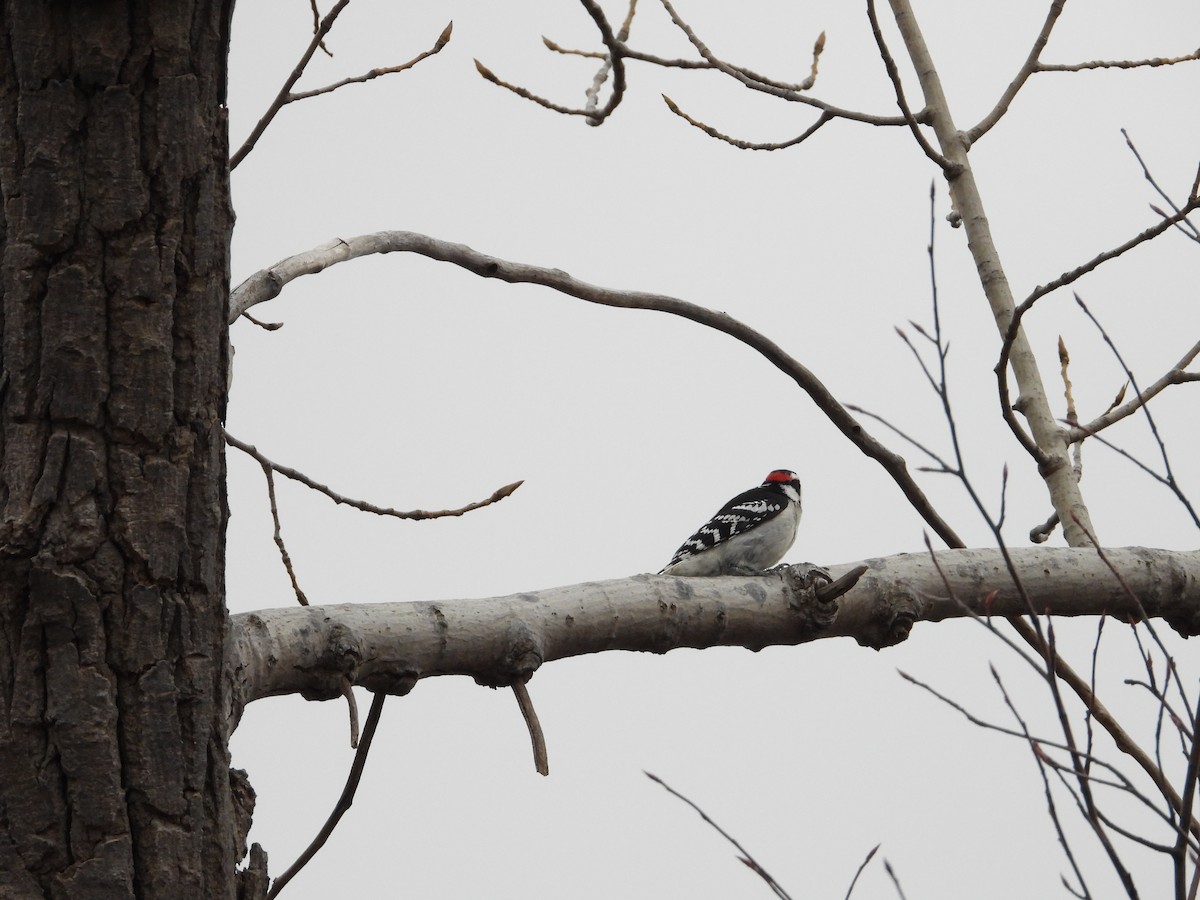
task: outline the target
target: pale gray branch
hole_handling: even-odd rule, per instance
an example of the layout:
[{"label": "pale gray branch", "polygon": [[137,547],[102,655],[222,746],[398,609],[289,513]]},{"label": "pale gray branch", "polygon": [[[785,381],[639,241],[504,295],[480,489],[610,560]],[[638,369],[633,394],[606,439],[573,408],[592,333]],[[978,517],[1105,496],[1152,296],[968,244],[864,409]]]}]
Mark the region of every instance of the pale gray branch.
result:
[{"label": "pale gray branch", "polygon": [[[919,81],[941,155],[949,165],[950,189],[955,209],[963,222],[981,286],[1001,335],[1007,335],[1015,314],[1015,303],[1004,267],[991,235],[989,219],[968,158],[968,146],[955,123],[939,75],[909,0],[888,0],[898,28]],[[1071,465],[1069,452],[1051,408],[1033,351],[1023,330],[1016,328],[1008,339],[1008,362],[1012,367],[1019,390],[1019,400],[1004,405],[1005,422],[1036,460],[1069,545],[1085,546],[1087,531],[1095,532]],[[1028,423],[1032,438],[1017,423],[1012,409],[1019,409]]]},{"label": "pale gray branch", "polygon": [[[794,645],[825,637],[848,636],[867,646],[881,647],[903,641],[913,623],[976,615],[1017,616],[1027,613],[998,549],[967,549],[922,553],[867,560],[868,573],[835,604],[822,604],[785,572],[756,577],[690,578],[644,575],[486,599],[336,605],[266,610],[232,616],[231,658],[234,662],[233,716],[254,699],[290,693],[325,699],[341,697],[343,678],[374,691],[405,694],[421,679],[441,675],[468,675],[484,685],[506,685],[526,678],[547,661],[612,650],[663,652],[682,647],[740,646],[756,650],[769,645]],[[1138,618],[1138,604],[1093,549],[1040,547],[1009,551],[1030,603],[1037,611],[1062,616],[1099,615]],[[1105,554],[1147,613],[1186,634],[1200,634],[1200,553],[1120,547]],[[859,563],[829,567],[835,578]]]}]

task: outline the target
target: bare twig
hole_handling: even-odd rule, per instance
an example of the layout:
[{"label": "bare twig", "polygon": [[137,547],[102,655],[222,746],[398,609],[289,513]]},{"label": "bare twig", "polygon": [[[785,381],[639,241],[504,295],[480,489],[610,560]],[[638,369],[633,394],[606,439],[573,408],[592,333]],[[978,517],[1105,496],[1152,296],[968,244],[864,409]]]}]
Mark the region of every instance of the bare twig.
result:
[{"label": "bare twig", "polygon": [[904,892],[897,876],[890,862],[885,857],[883,864],[886,872],[891,880],[900,900],[906,900]]},{"label": "bare twig", "polygon": [[743,67],[735,67],[716,57],[688,23],[679,15],[669,0],[661,0],[663,6],[674,23],[684,34],[700,54],[711,66],[736,79],[748,87],[793,100],[813,86],[817,72],[819,58],[825,47],[825,34],[823,31],[814,42],[812,63],[809,77],[799,84],[789,84],[761,76]]},{"label": "bare twig", "polygon": [[591,303],[619,308],[654,310],[685,318],[726,334],[756,350],[806,392],[827,418],[863,453],[880,464],[900,488],[911,505],[941,539],[951,546],[963,546],[962,542],[935,509],[908,471],[906,462],[869,434],[813,373],[766,336],[730,316],[673,297],[643,292],[614,290],[582,282],[563,271],[512,262],[482,254],[465,245],[442,241],[411,232],[391,231],[332,241],[307,253],[291,257],[250,277],[232,293],[230,300],[231,321],[251,306],[277,297],[285,284],[302,275],[317,273],[337,263],[369,254],[396,252],[410,252],[457,265],[480,276],[512,283],[538,284]]},{"label": "bare twig", "polygon": [[524,481],[518,481],[499,488],[486,498],[455,509],[431,511],[421,509],[404,511],[377,506],[366,501],[348,498],[294,469],[272,461],[253,446],[237,439],[225,431],[224,436],[227,443],[248,454],[261,464],[265,471],[274,471],[323,494],[338,504],[344,504],[360,510],[378,515],[413,520],[420,520],[460,516],[466,513],[492,504],[509,496],[522,485]]},{"label": "bare twig", "polygon": [[649,772],[644,772],[644,774],[671,794],[688,805],[699,814],[703,821],[715,830],[738,850],[741,855],[740,860],[764,880],[780,900],[790,900],[790,896],[784,890],[739,842],[725,831],[694,802],[670,786],[659,777]]},{"label": "bare twig", "polygon": [[[1138,744],[1130,736],[1107,708],[1091,690],[1090,686],[1059,657],[1054,657],[1054,670],[1058,677],[1072,689],[1088,709],[1098,724],[1103,727],[1119,750],[1128,755],[1143,769],[1171,807],[1178,814],[1182,807],[1182,800],[1162,771]],[[1027,631],[1030,642],[1036,639],[1023,621],[1014,618],[1011,622],[1024,637]],[[1195,836],[1200,837],[1200,823],[1193,818],[1187,827]]]},{"label": "bare twig", "polygon": [[898,105],[905,121],[919,146],[929,159],[939,166],[948,177],[954,177],[960,166],[952,163],[932,146],[923,133],[917,120],[907,102],[898,69],[885,41],[876,12],[874,0],[867,0],[867,11],[875,41],[889,78],[892,83]]},{"label": "bare twig", "polygon": [[280,322],[265,322],[258,319],[248,313],[243,313],[243,317],[255,325],[267,331],[274,331],[282,328],[284,323]]},{"label": "bare twig", "polygon": [[240,148],[230,157],[229,169],[234,169],[254,147],[272,121],[286,104],[332,92],[347,85],[369,81],[375,78],[408,70],[427,58],[440,52],[449,41],[452,33],[452,22],[445,27],[430,50],[425,51],[407,62],[396,66],[375,68],[361,75],[348,78],[320,88],[293,93],[292,88],[303,74],[317,48],[325,49],[323,41],[349,0],[341,0],[320,22],[308,47],[269,107]]},{"label": "bare twig", "polygon": [[1135,398],[1141,401],[1140,406],[1159,451],[1164,467],[1166,483],[1176,497],[1188,512],[1197,528],[1200,528],[1200,516],[1176,480],[1165,444],[1160,435],[1152,414],[1138,386],[1135,378],[1111,338],[1078,294],[1074,293],[1074,299],[1079,307],[1100,332],[1102,338],[1110,349],[1134,390]]},{"label": "bare twig", "polygon": [[[1098,254],[1091,259],[1046,284],[1037,286],[1015,310],[1014,322],[1018,324],[1021,316],[1040,298],[1058,289],[1074,282],[1084,275],[1093,271],[1102,264],[1118,257],[1144,243],[1157,237],[1179,222],[1184,220],[1188,214],[1200,207],[1200,198],[1191,198],[1179,211],[1137,234],[1120,245]],[[1010,323],[1009,332],[1015,327]]]},{"label": "bare twig", "polygon": [[344,814],[352,805],[357,790],[386,697],[386,693],[376,692],[374,696],[364,727],[362,736],[343,791],[329,817],[315,838],[291,866],[280,876],[274,880],[267,895],[268,900],[273,900],[293,877],[310,861],[326,842]]},{"label": "bare twig", "polygon": [[1115,68],[1122,69],[1169,66],[1181,63],[1200,59],[1200,49],[1192,53],[1177,57],[1158,57],[1139,60],[1100,60],[1083,62],[1071,64],[1058,64],[1038,63],[1037,71],[1048,72],[1074,72],[1093,69]]},{"label": "bare twig", "polygon": [[[1190,820],[1197,786],[1197,780],[1200,775],[1200,740],[1193,736],[1183,788],[1182,807],[1180,811],[1181,819],[1186,822]],[[1176,895],[1182,900],[1187,886],[1186,867],[1189,849],[1187,845],[1188,832],[1186,828],[1180,827],[1174,851],[1176,886]],[[1196,726],[1200,724],[1200,701],[1199,699],[1192,715],[1193,732],[1195,736]]]},{"label": "bare twig", "polygon": [[584,108],[568,107],[554,102],[533,93],[522,87],[503,81],[476,58],[474,62],[478,73],[487,80],[543,107],[562,114],[587,117],[590,124],[601,124],[617,107],[623,98],[626,86],[623,46],[614,34],[601,7],[593,0],[580,0],[581,4],[593,19],[607,51],[606,59],[610,61],[613,78],[612,93],[604,107],[597,109],[590,101]]},{"label": "bare twig", "polygon": [[268,463],[259,460],[265,476],[268,490],[270,510],[274,525],[273,539],[277,547],[299,604],[305,606],[309,605],[306,595],[299,585],[295,571],[281,534],[281,524],[277,504],[272,468]]},{"label": "bare twig", "polygon": [[1037,287],[1014,309],[1003,338],[1000,356],[994,369],[997,379],[1003,414],[1013,433],[1040,466],[1044,466],[1047,460],[1043,451],[1024,430],[1014,417],[1008,382],[1008,366],[1023,317],[1040,298],[1059,288],[1070,284],[1099,266],[1160,235],[1195,209],[1200,207],[1200,198],[1192,197],[1179,213],[1166,218],[1120,245],[1097,255],[1087,262],[1065,273],[1052,281]]},{"label": "bare twig", "polygon": [[[1142,170],[1143,175],[1155,191],[1171,208],[1176,214],[1181,210],[1173,200],[1159,185],[1126,130],[1122,127],[1121,131],[1128,147],[1134,156]],[[1200,230],[1188,219],[1183,219],[1177,226],[1189,239],[1200,242]],[[1160,210],[1152,206],[1160,215],[1164,215]]]},{"label": "bare twig", "polygon": [[537,715],[525,683],[520,681],[515,681],[511,686],[521,711],[531,739],[536,771],[543,776],[549,775],[547,750],[544,735]]},{"label": "bare twig", "polygon": [[1030,76],[1039,69],[1039,60],[1053,28],[1065,5],[1066,0],[1053,0],[1045,20],[1024,62],[991,111],[976,125],[967,131],[966,138],[970,144],[974,143],[1001,119]]},{"label": "bare twig", "polygon": [[845,900],[849,900],[856,885],[862,873],[874,857],[881,845],[877,844],[869,851],[857,870],[852,880],[845,896]]},{"label": "bare twig", "polygon": [[[320,28],[321,17],[318,7],[317,0],[310,0],[310,8],[313,19],[313,33],[316,34]],[[320,45],[320,49],[328,56],[332,58],[333,54],[325,45],[323,40]]]},{"label": "bare twig", "polygon": [[690,116],[681,110],[673,100],[664,94],[662,96],[670,111],[690,124],[711,136],[741,149],[772,151],[796,146],[809,138],[834,117],[829,112],[823,112],[814,123],[799,136],[782,142],[766,143],[748,142],[725,134],[705,123]]},{"label": "bare twig", "polygon": [[382,76],[399,73],[412,68],[424,60],[440,52],[450,41],[453,28],[452,20],[445,27],[430,49],[419,54],[407,62],[395,66],[374,68],[361,75],[346,78],[323,87],[305,91],[289,93],[284,102],[284,104],[330,93],[344,86],[366,82]]},{"label": "bare twig", "polygon": [[[902,671],[898,671],[899,675],[913,685],[920,688],[961,715],[972,724],[985,730],[1021,740],[1026,743],[1035,741],[1042,751],[1040,755],[1041,761],[1050,768],[1085,777],[1093,784],[1105,786],[1129,795],[1174,832],[1177,827],[1175,819],[1156,806],[1151,798],[1138,789],[1129,777],[1118,767],[1092,754],[1079,754],[1087,766],[1085,771],[1077,774],[1070,766],[1058,762],[1045,752],[1045,747],[1069,754],[1071,749],[1062,742],[1044,738],[1036,738],[1026,729],[1019,730],[982,719],[970,712],[966,707],[941,693],[931,686]],[[1100,778],[1091,771],[1092,767],[1110,774],[1112,779]]]},{"label": "bare twig", "polygon": [[1190,373],[1185,370],[1200,354],[1200,341],[1198,341],[1162,376],[1144,390],[1136,392],[1134,398],[1120,405],[1120,397],[1105,413],[1086,424],[1079,424],[1073,420],[1067,420],[1072,429],[1068,432],[1068,440],[1076,441],[1096,434],[1112,424],[1134,413],[1168,386],[1194,382],[1200,380],[1200,373]]},{"label": "bare twig", "polygon": [[351,732],[350,743],[351,749],[357,749],[360,735],[359,724],[359,713],[356,699],[349,679],[343,675],[341,682],[341,691],[348,704]]},{"label": "bare twig", "polygon": [[234,169],[254,147],[273,119],[287,102],[291,89],[301,76],[313,55],[335,23],[338,17],[348,4],[350,0],[340,0],[320,22],[308,47],[276,96],[274,101],[255,126],[250,135],[238,150],[230,157],[229,170]]},{"label": "bare twig", "polygon": [[956,470],[939,455],[880,415],[853,404],[846,404],[847,409],[855,413],[877,421],[908,443],[926,455],[937,464],[937,467],[920,467],[919,471],[928,471],[949,474],[956,474]]},{"label": "bare twig", "polygon": [[1090,898],[1091,895],[1058,815],[1049,778],[1046,771],[1047,760],[1009,696],[994,666],[989,666],[992,676],[999,689],[1006,704],[1017,723],[1031,751],[1043,783],[1046,806],[1061,847],[1075,875],[1080,892],[1078,896]]}]

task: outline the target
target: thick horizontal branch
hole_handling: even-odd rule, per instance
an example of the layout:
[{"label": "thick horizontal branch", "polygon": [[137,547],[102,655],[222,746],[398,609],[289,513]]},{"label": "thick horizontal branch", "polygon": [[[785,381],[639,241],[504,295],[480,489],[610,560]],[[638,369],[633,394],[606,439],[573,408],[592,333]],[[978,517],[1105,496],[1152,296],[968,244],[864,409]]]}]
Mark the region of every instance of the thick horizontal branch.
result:
[{"label": "thick horizontal branch", "polygon": [[[466,675],[485,685],[504,685],[526,678],[547,661],[612,650],[663,652],[682,647],[740,646],[755,650],[772,645],[794,645],[825,637],[848,636],[867,646],[880,647],[904,641],[913,623],[969,616],[1020,616],[1028,611],[1014,587],[998,549],[939,551],[936,564],[927,552],[864,561],[868,570],[855,587],[834,603],[820,602],[791,569],[758,577],[689,578],[643,575],[605,582],[579,584],[490,599],[357,604],[266,610],[232,616],[235,717],[249,701],[294,692],[316,700],[340,696],[343,677],[374,691],[406,694],[419,679],[441,675]],[[1134,602],[1097,553],[1089,549],[1039,547],[1010,552],[1034,610],[1061,616],[1110,615],[1134,621],[1143,615],[1162,618],[1182,634],[1200,634],[1200,553],[1134,548],[1111,549],[1105,553],[1139,601]],[[835,578],[859,563],[831,567]]]}]

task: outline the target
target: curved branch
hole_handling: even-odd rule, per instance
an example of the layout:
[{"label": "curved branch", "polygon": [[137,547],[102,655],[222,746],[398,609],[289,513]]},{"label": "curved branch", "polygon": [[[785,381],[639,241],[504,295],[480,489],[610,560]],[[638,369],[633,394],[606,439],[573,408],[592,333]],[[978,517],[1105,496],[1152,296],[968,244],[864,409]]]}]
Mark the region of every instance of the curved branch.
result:
[{"label": "curved branch", "polygon": [[610,62],[613,74],[613,90],[608,102],[600,110],[594,109],[594,98],[589,99],[588,107],[583,108],[567,107],[539,96],[519,86],[503,81],[476,58],[474,62],[478,73],[486,80],[548,109],[566,115],[585,116],[591,125],[599,125],[613,112],[622,100],[626,86],[624,59],[622,51],[623,43],[618,40],[599,5],[592,0],[580,0],[585,9],[592,17],[600,33],[601,38],[608,52],[605,59]]},{"label": "curved branch", "polygon": [[[421,509],[406,511],[377,506],[366,501],[349,498],[334,491],[327,486],[292,468],[275,462],[264,455],[254,446],[240,441],[222,429],[223,437],[228,444],[244,452],[260,463],[267,475],[269,485],[272,480],[269,472],[273,471],[298,482],[326,496],[337,504],[344,504],[360,510],[378,515],[411,520],[422,520],[447,517],[455,517],[495,503],[509,496],[523,484],[523,480],[508,484],[497,489],[487,498],[469,503],[459,508],[430,511]],[[272,513],[276,512],[274,504],[274,491],[271,487]]]},{"label": "curved branch", "polygon": [[[668,0],[661,0],[662,4],[676,25],[685,35],[709,66],[735,79],[749,89],[759,91],[792,102],[797,102],[815,107],[834,117],[854,120],[876,125],[898,126],[908,124],[904,116],[881,116],[857,112],[836,107],[805,94],[802,90],[811,85],[811,77],[806,83],[799,85],[789,85],[760,76],[743,67],[731,65],[717,58],[694,31],[678,14]],[[664,60],[644,54],[637,54],[635,58],[660,65],[677,66],[677,61]],[[823,34],[814,45],[814,68],[824,45]],[[919,122],[925,121],[926,117],[923,111],[913,117]]]},{"label": "curved branch", "polygon": [[1038,35],[1035,40],[1026,60],[1005,90],[995,106],[979,123],[967,131],[966,136],[969,143],[973,144],[1002,118],[1017,95],[1028,79],[1034,72],[1043,70],[1039,62],[1041,54],[1045,47],[1051,32],[1065,5],[1066,0],[1053,0],[1046,18]]},{"label": "curved branch", "polygon": [[812,125],[797,137],[781,142],[766,143],[745,141],[725,134],[683,112],[673,100],[664,94],[662,97],[670,111],[694,127],[717,139],[727,143],[739,149],[771,151],[789,148],[804,142],[835,116],[827,112],[823,112]]},{"label": "curved branch", "polygon": [[230,299],[230,322],[253,306],[276,297],[288,282],[303,275],[314,274],[334,264],[366,255],[395,252],[409,252],[456,265],[481,276],[511,283],[538,284],[591,303],[619,308],[651,310],[678,316],[725,333],[759,352],[807,393],[820,410],[856,447],[883,467],[931,529],[950,546],[962,546],[962,541],[941,517],[907,470],[906,460],[877,441],[831,393],[814,374],[767,337],[730,316],[669,296],[644,292],[615,290],[585,283],[560,270],[506,261],[478,252],[465,245],[443,241],[412,232],[390,231],[334,240],[305,253],[290,257],[251,276],[234,290]]},{"label": "curved branch", "polygon": [[318,25],[308,47],[271,104],[242,145],[230,158],[229,169],[235,169],[254,147],[274,118],[287,102],[292,88],[302,75],[312,57],[350,0],[340,0]]},{"label": "curved branch", "polygon": [[922,132],[919,124],[908,104],[898,69],[885,41],[877,16],[874,0],[867,0],[867,12],[873,35],[882,61],[889,78],[892,83],[898,106],[909,129],[916,141],[928,158],[940,167],[949,179],[956,175],[959,166],[950,162],[946,157],[933,148]]}]

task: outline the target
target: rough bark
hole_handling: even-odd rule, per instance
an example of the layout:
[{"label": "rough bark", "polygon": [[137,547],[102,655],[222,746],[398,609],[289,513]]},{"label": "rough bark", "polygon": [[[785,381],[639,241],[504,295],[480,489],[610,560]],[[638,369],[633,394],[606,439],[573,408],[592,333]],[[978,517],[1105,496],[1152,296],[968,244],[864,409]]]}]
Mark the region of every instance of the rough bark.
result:
[{"label": "rough bark", "polygon": [[[793,645],[825,637],[848,636],[876,649],[903,641],[915,622],[972,616],[1018,616],[1030,611],[1066,616],[1109,614],[1132,622],[1143,617],[1162,618],[1183,635],[1200,634],[1200,554],[1138,548],[1113,549],[1104,554],[1120,578],[1094,550],[1043,547],[1011,551],[1015,569],[1025,594],[1021,596],[999,550],[976,549],[907,554],[863,561],[869,570],[852,589],[834,603],[822,603],[803,584],[781,573],[758,577],[692,578],[646,575],[479,600],[378,604],[351,604],[267,610],[234,616],[232,629],[235,717],[246,703],[267,696],[297,692],[315,700],[338,697],[343,677],[377,691],[404,695],[422,678],[451,674],[466,675],[485,685],[500,686],[528,678],[543,662],[611,649],[662,652],[681,647],[744,646]],[[847,563],[829,569],[835,577],[861,564]]]},{"label": "rough bark", "polygon": [[0,896],[25,898],[233,898],[236,828],[230,784],[224,647],[228,628],[223,586],[225,509],[221,421],[227,363],[225,314],[230,229],[224,94],[229,8],[227,0],[156,4],[110,0],[82,3],[6,0],[0,37],[0,187],[2,191],[0,301],[0,773]]}]

